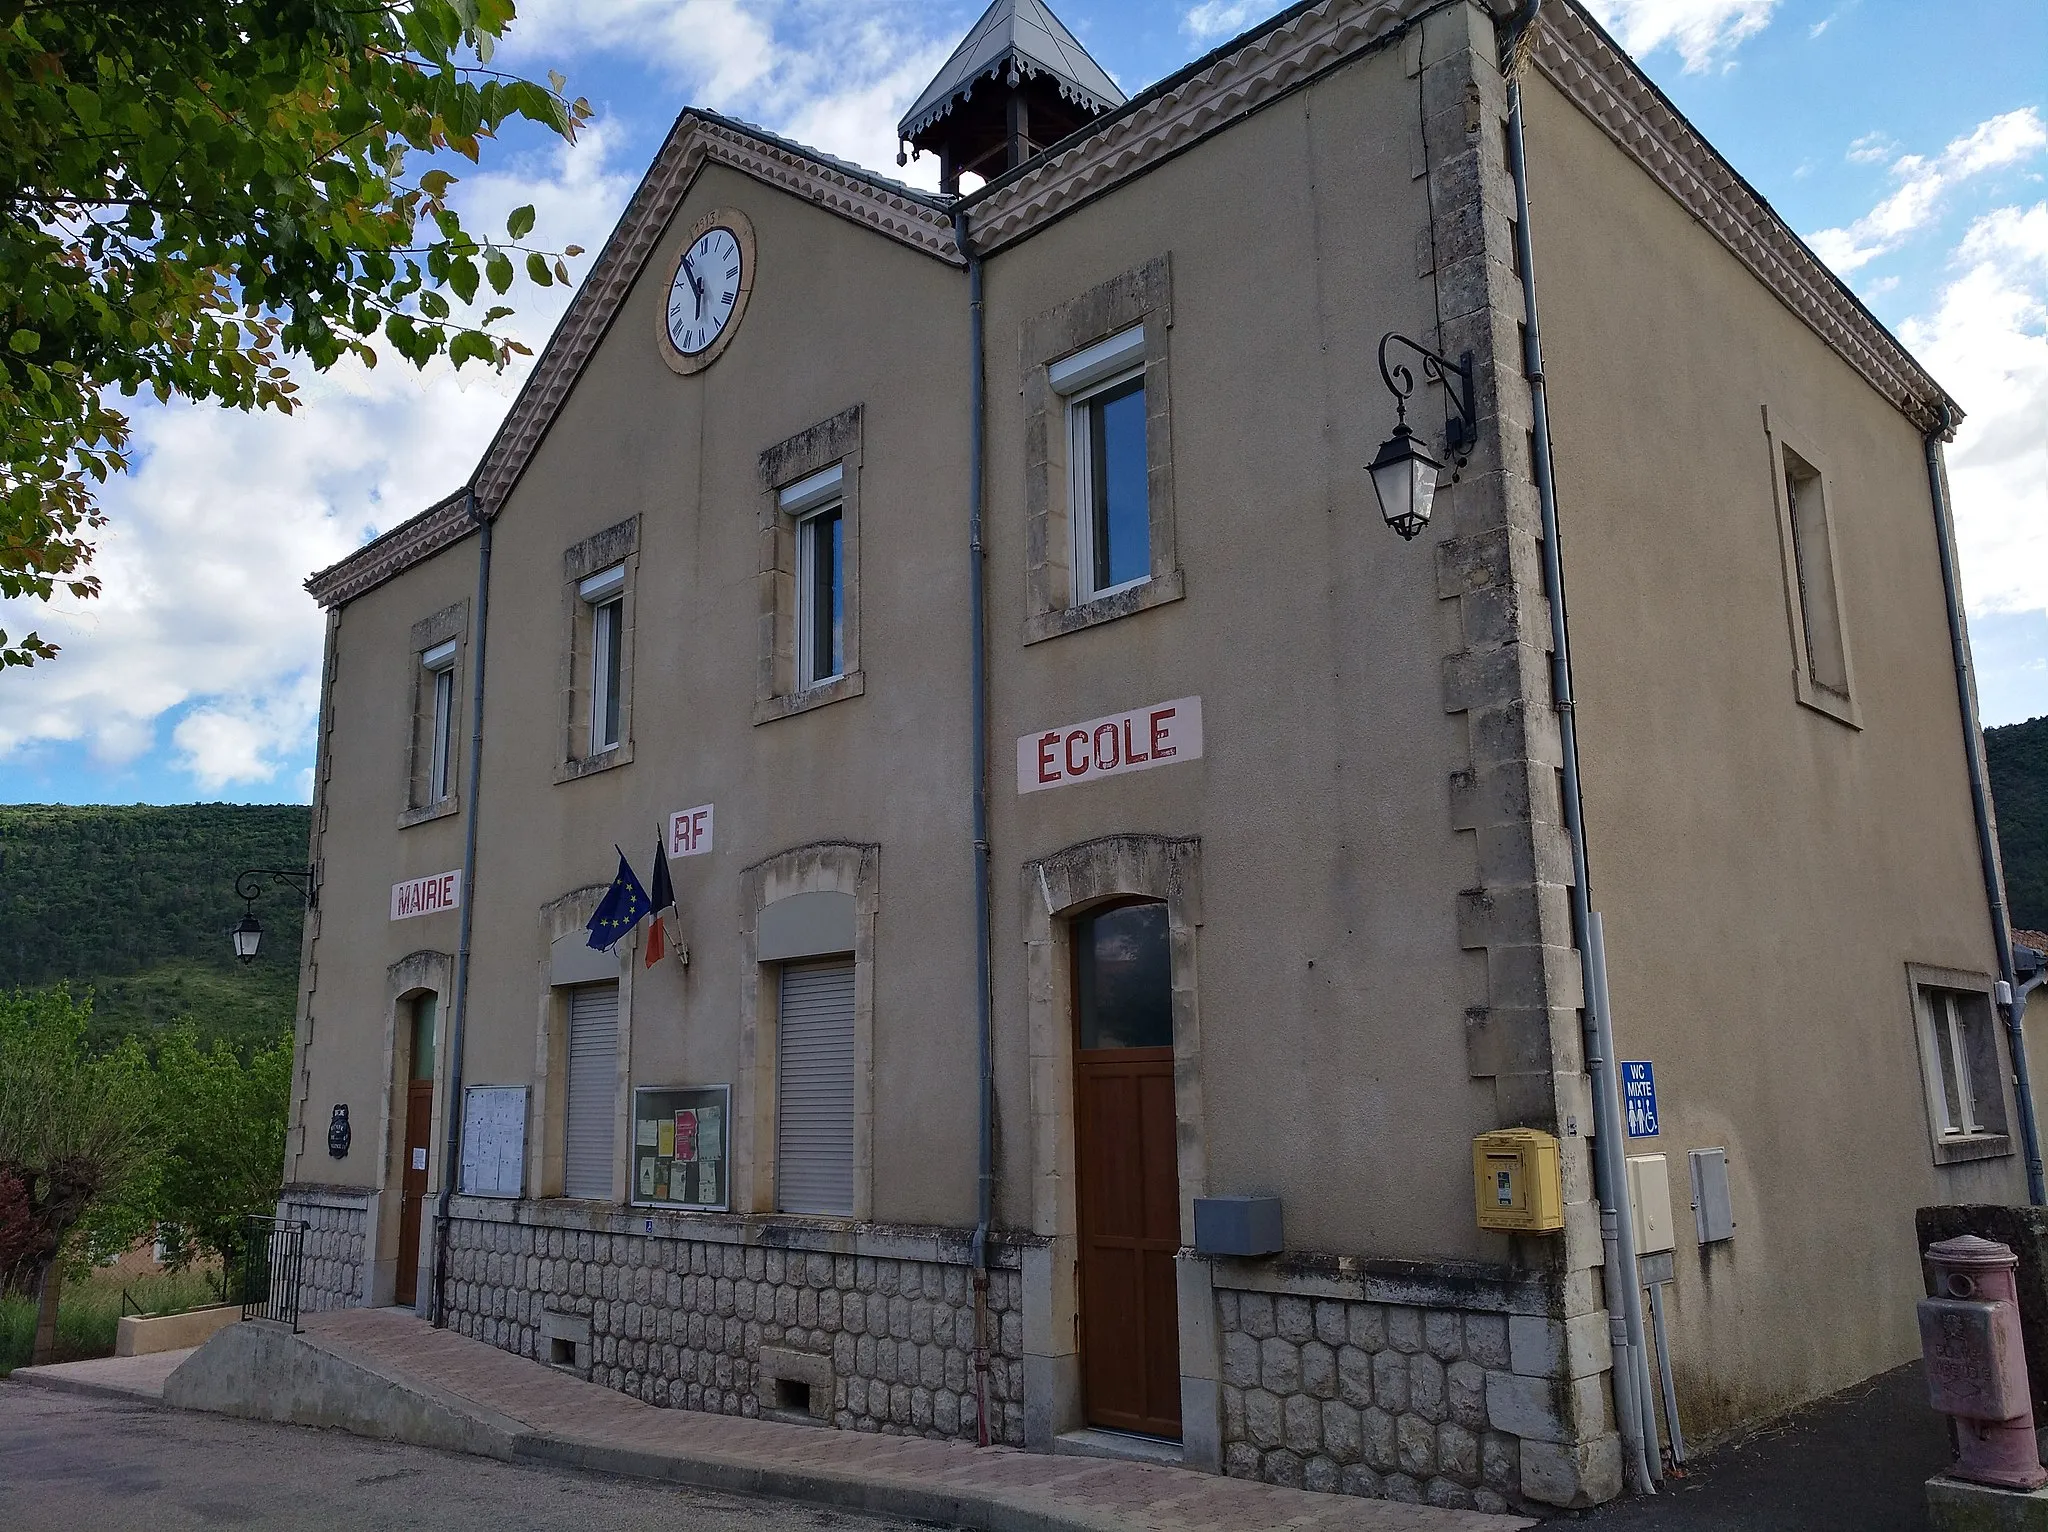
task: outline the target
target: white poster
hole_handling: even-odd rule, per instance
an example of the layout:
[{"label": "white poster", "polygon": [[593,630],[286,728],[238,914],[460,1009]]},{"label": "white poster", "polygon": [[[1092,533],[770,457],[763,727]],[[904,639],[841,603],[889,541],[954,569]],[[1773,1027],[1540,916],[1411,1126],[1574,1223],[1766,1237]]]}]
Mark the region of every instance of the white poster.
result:
[{"label": "white poster", "polygon": [[527,1088],[480,1086],[465,1089],[460,1191],[467,1195],[512,1198],[522,1195]]}]

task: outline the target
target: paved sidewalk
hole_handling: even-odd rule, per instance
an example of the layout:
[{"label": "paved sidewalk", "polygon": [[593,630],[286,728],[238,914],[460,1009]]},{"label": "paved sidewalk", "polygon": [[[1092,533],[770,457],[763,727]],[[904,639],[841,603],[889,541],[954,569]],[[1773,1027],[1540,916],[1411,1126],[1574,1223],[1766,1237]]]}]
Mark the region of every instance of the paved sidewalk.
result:
[{"label": "paved sidewalk", "polygon": [[847,1509],[1002,1532],[1498,1532],[1534,1525],[1525,1519],[1319,1494],[1164,1467],[774,1423],[652,1406],[389,1310],[350,1310],[308,1318],[306,1341],[391,1381],[470,1407],[480,1418],[514,1427],[514,1458],[688,1484],[723,1492],[777,1496]]},{"label": "paved sidewalk", "polygon": [[166,1379],[196,1348],[187,1348],[130,1357],[111,1357],[14,1369],[8,1380],[63,1391],[134,1397],[161,1401]]}]

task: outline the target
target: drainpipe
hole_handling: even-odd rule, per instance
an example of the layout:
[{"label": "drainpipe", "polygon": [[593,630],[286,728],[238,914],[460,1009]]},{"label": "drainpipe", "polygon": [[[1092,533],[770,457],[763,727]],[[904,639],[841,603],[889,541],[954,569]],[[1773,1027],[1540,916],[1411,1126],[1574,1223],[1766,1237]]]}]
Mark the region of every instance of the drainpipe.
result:
[{"label": "drainpipe", "polygon": [[1995,998],[2007,1029],[2030,1204],[2041,1207],[2048,1198],[2030,1083],[2023,1026],[2026,993],[2018,984],[2010,931],[2010,923],[1991,818],[1981,731],[1971,675],[1941,443],[1954,432],[1951,408],[1943,402],[1940,424],[1925,436],[1925,454],[1936,525],[1938,550],[1955,675],[1965,737],[1965,750],[1983,879],[2001,975]]},{"label": "drainpipe", "polygon": [[975,1298],[975,1352],[978,1442],[986,1447],[991,1441],[988,1419],[988,1312],[989,1236],[992,1220],[994,1185],[990,855],[987,735],[987,671],[985,638],[984,475],[985,410],[983,264],[970,245],[966,211],[956,209],[952,217],[956,242],[966,261],[969,287],[970,369],[969,571],[973,801],[979,1102],[977,1217],[972,1250]]},{"label": "drainpipe", "polygon": [[436,1219],[435,1254],[431,1282],[430,1319],[435,1328],[445,1327],[450,1202],[459,1167],[465,1024],[474,909],[483,728],[484,684],[488,626],[488,597],[494,521],[482,514],[472,486],[467,490],[469,515],[480,529],[472,673],[472,731],[465,788],[467,800],[459,938],[448,1054],[449,1066],[443,1109],[447,1135]]},{"label": "drainpipe", "polygon": [[1659,1473],[1632,1211],[1626,1191],[1622,1114],[1615,1074],[1615,1050],[1607,992],[1603,928],[1591,905],[1553,468],[1535,285],[1522,104],[1518,73],[1507,65],[1535,17],[1541,0],[1529,0],[1503,39],[1502,59],[1508,82],[1510,169],[1514,181],[1526,342],[1525,373],[1531,390],[1534,443],[1533,470],[1540,499],[1544,562],[1552,643],[1552,683],[1563,757],[1563,810],[1573,858],[1572,906],[1579,942],[1585,998],[1585,1052],[1595,1112],[1594,1169],[1604,1245],[1604,1288],[1610,1316],[1615,1415],[1634,1479],[1641,1492],[1654,1494]]}]

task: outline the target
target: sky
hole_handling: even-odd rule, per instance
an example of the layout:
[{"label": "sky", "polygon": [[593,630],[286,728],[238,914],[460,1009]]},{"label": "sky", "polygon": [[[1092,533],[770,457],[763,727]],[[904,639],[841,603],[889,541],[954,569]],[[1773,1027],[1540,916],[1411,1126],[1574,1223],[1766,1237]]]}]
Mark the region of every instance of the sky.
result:
[{"label": "sky", "polygon": [[[1983,717],[1989,725],[2048,714],[2048,4],[2034,0],[1590,0],[1594,11],[1692,121],[1930,369],[1968,413],[1948,456]],[[184,405],[133,407],[134,471],[105,487],[99,600],[0,604],[0,630],[35,629],[64,647],[58,660],[0,674],[0,802],[305,801],[310,795],[323,621],[302,580],[464,483],[524,376],[434,367],[422,376],[393,360],[372,372],[351,363],[303,382],[306,406],[290,418]],[[454,193],[467,219],[492,226],[523,202],[538,207],[536,241],[598,249],[680,108],[698,103],[928,187],[937,169],[929,157],[897,172],[893,125],[979,14],[980,4],[935,0],[526,0],[496,63],[535,76],[559,68],[596,114],[573,149],[531,132],[507,136]],[[1056,11],[1126,93],[1133,93],[1273,12],[1274,0],[1055,0]],[[524,290],[513,329],[538,352],[568,295]]]}]

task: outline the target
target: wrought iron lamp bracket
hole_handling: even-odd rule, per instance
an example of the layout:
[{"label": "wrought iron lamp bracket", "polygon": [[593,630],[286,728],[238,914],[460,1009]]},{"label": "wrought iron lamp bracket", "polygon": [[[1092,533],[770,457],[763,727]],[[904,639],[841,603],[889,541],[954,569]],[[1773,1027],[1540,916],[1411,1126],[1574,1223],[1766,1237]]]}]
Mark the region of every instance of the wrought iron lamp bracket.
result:
[{"label": "wrought iron lamp bracket", "polygon": [[1396,400],[1399,422],[1405,425],[1405,406],[1417,387],[1414,372],[1405,361],[1389,361],[1389,345],[1399,345],[1416,354],[1424,381],[1443,384],[1452,414],[1445,424],[1445,448],[1457,469],[1465,466],[1477,442],[1477,423],[1474,354],[1467,350],[1456,363],[1395,331],[1383,335],[1378,352],[1379,368],[1383,379]]},{"label": "wrought iron lamp bracket", "polygon": [[258,868],[244,871],[236,878],[235,893],[251,908],[264,887],[264,879],[293,888],[300,894],[306,908],[317,909],[318,882],[315,867],[289,869]]}]

